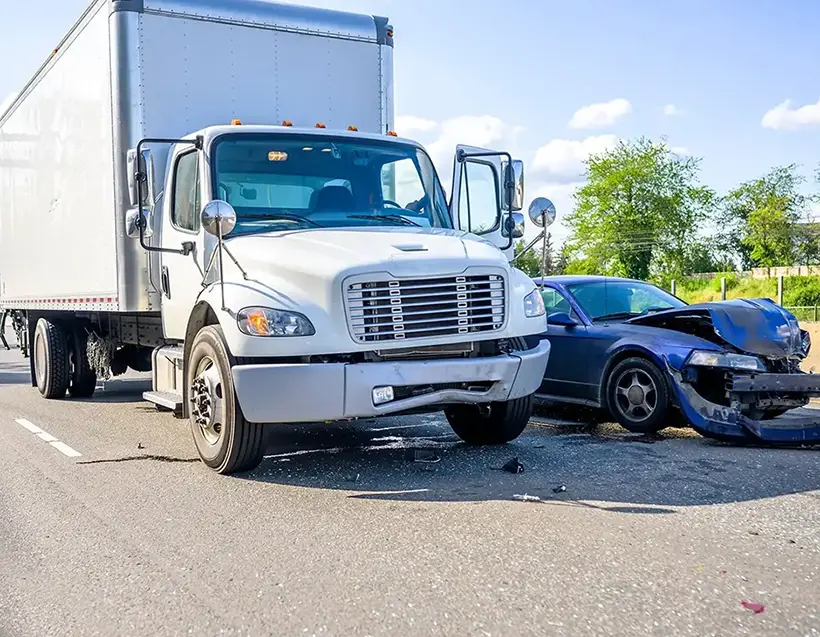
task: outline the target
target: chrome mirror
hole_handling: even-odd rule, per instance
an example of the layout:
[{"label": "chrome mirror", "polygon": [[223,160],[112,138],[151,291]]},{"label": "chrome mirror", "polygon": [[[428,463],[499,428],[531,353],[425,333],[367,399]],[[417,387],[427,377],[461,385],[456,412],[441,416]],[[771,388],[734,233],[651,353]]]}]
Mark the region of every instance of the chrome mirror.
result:
[{"label": "chrome mirror", "polygon": [[502,235],[505,237],[511,237],[515,240],[524,236],[525,228],[525,219],[523,214],[519,212],[513,212],[505,217],[505,226],[502,230]]},{"label": "chrome mirror", "polygon": [[141,189],[143,201],[141,203],[152,208],[156,197],[154,167],[152,154],[150,150],[141,150],[142,157],[138,166],[136,149],[130,149],[127,153],[127,180],[129,192],[129,197],[131,206],[137,206],[138,191],[137,176],[140,172],[144,173],[145,179]]},{"label": "chrome mirror", "polygon": [[[524,162],[520,160],[513,160],[512,166],[506,161],[502,162],[502,173],[504,181],[504,210],[515,212],[523,209],[524,199]],[[509,201],[509,195],[506,186],[511,180],[514,184],[514,189],[512,202]]]},{"label": "chrome mirror", "polygon": [[[126,235],[130,238],[138,238],[140,235],[139,225],[140,209],[135,207],[126,211],[125,220],[125,229]],[[153,234],[153,215],[150,209],[143,208],[141,212],[144,222],[144,238],[150,238]]]},{"label": "chrome mirror", "polygon": [[553,224],[556,218],[556,210],[554,205],[549,199],[542,197],[537,197],[532,202],[529,208],[528,212],[530,220],[533,224],[539,227],[547,227]]},{"label": "chrome mirror", "polygon": [[219,237],[224,237],[230,233],[234,228],[236,224],[237,218],[235,210],[228,202],[221,200],[213,200],[204,206],[201,215],[201,223],[204,230],[211,235]]}]

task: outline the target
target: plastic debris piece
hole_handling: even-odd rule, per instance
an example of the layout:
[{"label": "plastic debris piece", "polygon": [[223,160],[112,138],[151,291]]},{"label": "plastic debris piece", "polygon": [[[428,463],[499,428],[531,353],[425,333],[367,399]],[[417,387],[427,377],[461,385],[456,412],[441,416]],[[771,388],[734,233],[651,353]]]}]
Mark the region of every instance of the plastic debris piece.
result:
[{"label": "plastic debris piece", "polygon": [[757,603],[742,601],[741,604],[743,607],[754,612],[754,614],[758,614],[763,613],[765,609],[764,605]]},{"label": "plastic debris piece", "polygon": [[727,571],[725,570],[721,570],[721,574],[723,575],[727,574]]},{"label": "plastic debris piece", "polygon": [[141,450],[145,448],[144,447],[141,442],[138,442],[137,448]]},{"label": "plastic debris piece", "polygon": [[513,494],[513,500],[528,502],[542,502],[542,499],[540,497],[526,494]]},{"label": "plastic debris piece", "polygon": [[553,492],[556,493],[561,493],[566,492],[567,488],[566,485],[560,485],[553,488]]},{"label": "plastic debris piece", "polygon": [[515,457],[506,462],[501,468],[503,470],[510,473],[517,474],[524,472],[524,466],[517,457]]},{"label": "plastic debris piece", "polygon": [[436,463],[440,462],[441,458],[432,451],[427,449],[417,449],[413,451],[413,461],[419,463]]}]

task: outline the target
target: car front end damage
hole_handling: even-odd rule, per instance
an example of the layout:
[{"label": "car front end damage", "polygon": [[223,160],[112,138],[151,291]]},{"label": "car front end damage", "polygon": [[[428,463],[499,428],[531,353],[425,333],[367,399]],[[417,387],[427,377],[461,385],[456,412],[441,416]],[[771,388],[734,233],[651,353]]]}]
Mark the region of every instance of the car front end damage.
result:
[{"label": "car front end damage", "polygon": [[820,443],[820,410],[807,408],[811,398],[820,397],[820,374],[804,373],[800,368],[801,361],[808,355],[811,345],[808,333],[800,328],[795,317],[768,299],[744,300],[703,304],[656,314],[640,322],[662,328],[697,335],[710,346],[691,351],[686,358],[666,358],[671,384],[680,410],[691,427],[705,436],[724,440],[759,442],[773,444],[799,444]]}]

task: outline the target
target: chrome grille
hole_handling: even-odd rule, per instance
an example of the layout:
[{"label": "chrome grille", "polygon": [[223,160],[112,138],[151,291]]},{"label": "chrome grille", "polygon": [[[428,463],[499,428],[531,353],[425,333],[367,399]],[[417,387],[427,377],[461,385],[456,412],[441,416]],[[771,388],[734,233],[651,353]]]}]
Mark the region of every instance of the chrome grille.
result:
[{"label": "chrome grille", "polygon": [[499,275],[471,275],[455,277],[376,281],[350,284],[345,287],[349,326],[354,338],[360,342],[376,342],[489,332],[500,329],[504,324],[506,303],[504,278]]}]

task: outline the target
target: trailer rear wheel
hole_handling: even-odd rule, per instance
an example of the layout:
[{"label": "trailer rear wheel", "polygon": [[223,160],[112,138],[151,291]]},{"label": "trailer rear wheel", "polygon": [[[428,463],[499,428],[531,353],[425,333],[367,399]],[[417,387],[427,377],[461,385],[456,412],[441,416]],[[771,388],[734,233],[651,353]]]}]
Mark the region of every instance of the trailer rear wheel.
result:
[{"label": "trailer rear wheel", "polygon": [[194,441],[201,459],[207,466],[221,474],[229,474],[252,470],[261,462],[264,450],[264,425],[247,422],[234,392],[231,370],[233,360],[225,344],[220,327],[207,325],[195,336],[190,355],[186,382],[191,425]]},{"label": "trailer rear wheel", "polygon": [[87,336],[83,331],[77,330],[74,335],[71,353],[71,364],[70,381],[68,390],[69,394],[72,398],[91,398],[95,392],[97,379],[95,371],[90,367],[87,354]]},{"label": "trailer rear wheel", "polygon": [[35,381],[40,392],[46,399],[64,399],[69,383],[68,339],[65,331],[61,326],[42,317],[37,323],[34,338]]}]

